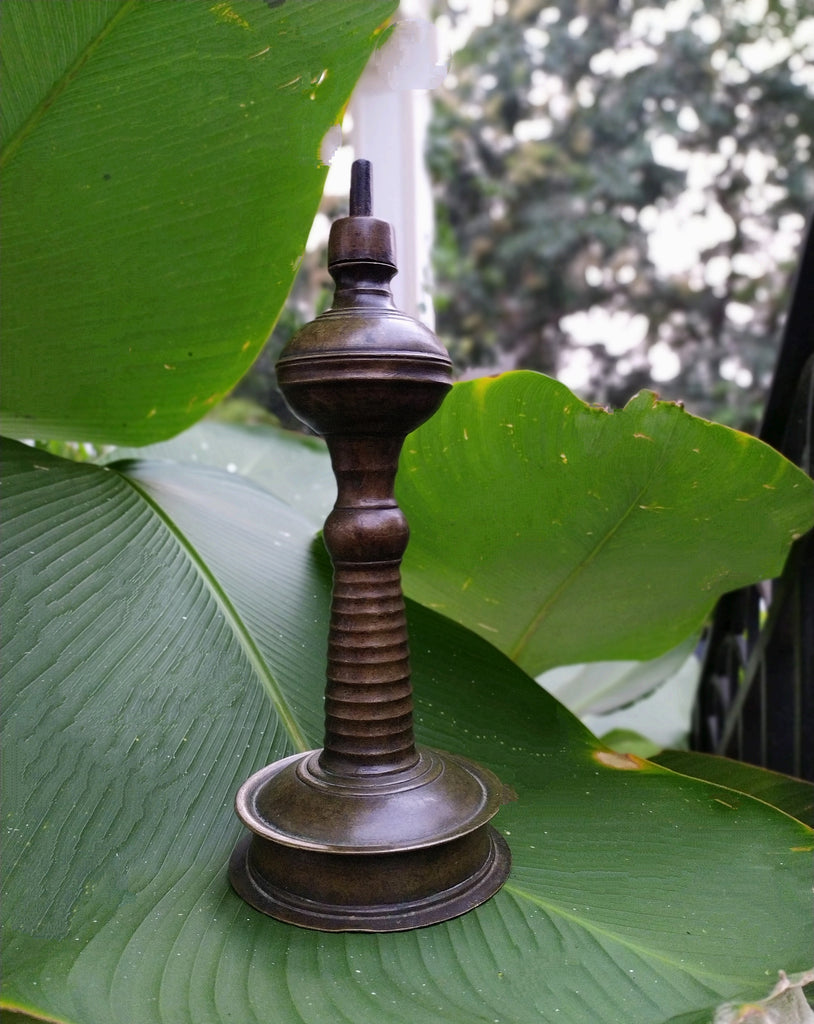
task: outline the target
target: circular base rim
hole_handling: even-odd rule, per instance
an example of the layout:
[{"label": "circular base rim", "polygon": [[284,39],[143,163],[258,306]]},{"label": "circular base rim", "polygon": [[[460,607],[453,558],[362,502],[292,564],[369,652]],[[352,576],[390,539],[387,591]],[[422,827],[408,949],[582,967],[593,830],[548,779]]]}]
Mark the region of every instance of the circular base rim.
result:
[{"label": "circular base rim", "polygon": [[[401,852],[439,846],[476,830],[493,818],[503,802],[503,786],[491,771],[465,757],[418,746],[418,760],[412,768],[385,776],[335,777],[320,770],[321,749],[288,756],[255,772],[239,789],[235,802],[236,814],[251,832],[272,844],[279,844],[306,851],[369,855]],[[458,784],[452,792],[453,780]]]},{"label": "circular base rim", "polygon": [[[254,836],[250,833],[244,836],[234,850],[229,862],[229,877],[232,887],[241,898],[255,909],[278,920],[301,927],[330,932],[387,932],[404,931],[440,923],[462,915],[484,903],[502,887],[511,870],[511,855],[507,842],[495,828],[488,824],[486,828],[490,844],[489,853],[480,869],[468,878],[449,889],[422,899],[384,905],[380,904],[335,905],[312,900],[267,882],[251,868],[249,853]],[[365,881],[363,876],[360,880],[360,896],[364,895]]]}]

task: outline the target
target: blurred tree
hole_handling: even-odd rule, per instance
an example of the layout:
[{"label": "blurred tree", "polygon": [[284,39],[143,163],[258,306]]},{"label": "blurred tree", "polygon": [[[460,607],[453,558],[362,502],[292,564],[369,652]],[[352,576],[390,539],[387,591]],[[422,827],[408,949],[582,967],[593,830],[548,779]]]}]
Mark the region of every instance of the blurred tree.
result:
[{"label": "blurred tree", "polygon": [[[509,363],[554,373],[582,368],[586,386],[578,389],[587,399],[616,406],[642,386],[654,386],[666,398],[683,398],[694,412],[747,428],[754,426],[771,372],[801,232],[814,198],[811,142],[814,130],[814,9],[788,0],[653,0],[644,7],[634,0],[565,0],[552,7],[537,0],[496,0],[493,23],[476,29],[456,56],[445,88],[437,94],[428,152],[437,198],[436,292],[438,327],[459,368]],[[447,16],[460,15],[450,1]]]}]

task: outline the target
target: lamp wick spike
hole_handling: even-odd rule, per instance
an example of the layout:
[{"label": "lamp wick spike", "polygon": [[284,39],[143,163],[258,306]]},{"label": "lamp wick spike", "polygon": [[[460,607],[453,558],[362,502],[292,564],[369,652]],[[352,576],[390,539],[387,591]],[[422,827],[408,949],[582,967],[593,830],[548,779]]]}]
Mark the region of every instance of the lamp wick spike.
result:
[{"label": "lamp wick spike", "polygon": [[349,210],[350,216],[361,216],[368,217],[372,215],[372,199],[371,166],[370,160],[358,159],[352,163],[349,203]]}]

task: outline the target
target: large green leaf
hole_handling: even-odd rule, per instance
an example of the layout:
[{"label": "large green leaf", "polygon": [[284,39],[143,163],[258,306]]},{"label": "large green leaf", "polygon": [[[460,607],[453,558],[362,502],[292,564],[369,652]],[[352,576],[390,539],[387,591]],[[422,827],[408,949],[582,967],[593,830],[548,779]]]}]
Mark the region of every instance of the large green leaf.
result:
[{"label": "large green leaf", "polygon": [[759,798],[792,815],[808,825],[814,826],[814,783],[721,756],[700,753],[683,750],[663,750],[654,757],[654,761],[677,772],[716,783]]},{"label": "large green leaf", "polygon": [[[405,587],[410,596],[474,629],[533,673],[567,664],[540,681],[577,712],[607,709],[645,694],[690,653],[692,635],[722,591],[778,574],[792,541],[814,521],[814,484],[804,473],[757,439],[696,417],[645,392],[614,415],[584,404],[562,385],[539,374],[520,372],[455,386],[438,414],[407,439],[401,465],[397,493],[412,527],[405,565]],[[146,449],[150,456],[218,466],[243,473],[321,524],[336,491],[323,443],[261,426],[242,428],[204,422],[176,439]],[[586,666],[577,679],[574,664],[592,659],[648,658],[672,648],[659,662]]]},{"label": "large green leaf", "polygon": [[558,381],[525,371],[456,385],[436,415],[410,437],[404,451],[397,494],[415,531],[404,564],[405,590],[410,596],[477,631],[533,675],[554,666],[595,660],[646,659],[666,652],[700,626],[720,593],[779,574],[792,541],[814,523],[814,483],[801,471],[755,438],[698,418],[643,391],[616,413],[584,404]]},{"label": "large green leaf", "polygon": [[326,446],[322,439],[263,425],[237,425],[205,420],[174,438],[138,449],[117,448],[104,457],[104,462],[119,461],[126,457],[168,461],[219,468],[248,478],[298,511],[312,522],[316,528],[321,528],[336,499],[336,484]]},{"label": "large green leaf", "polygon": [[761,801],[602,749],[574,717],[487,642],[427,609],[409,604],[419,740],[472,756],[494,769],[519,797],[498,814],[515,856],[510,882],[493,900],[460,920],[396,935],[323,935],[280,924],[247,908],[227,887],[225,864],[240,831],[231,800],[242,779],[267,761],[319,741],[329,576],[326,559],[306,518],[233,473],[156,463],[103,468],[66,462],[10,442],[4,456],[5,771],[5,1006],[75,1024],[359,1023],[516,1024],[591,1020],[657,1024],[676,1018],[702,1022],[722,999],[764,995],[778,968],[802,970],[810,943],[808,904],[810,829]]},{"label": "large green leaf", "polygon": [[284,4],[249,0],[177,2],[145,0],[4,0],[2,7],[2,169],[3,263],[2,431],[20,437],[62,438],[140,444],[170,436],[201,417],[248,369],[270,331],[291,284],[324,183],[323,138],[336,122],[374,45],[377,28],[397,5],[395,0],[300,0]]}]

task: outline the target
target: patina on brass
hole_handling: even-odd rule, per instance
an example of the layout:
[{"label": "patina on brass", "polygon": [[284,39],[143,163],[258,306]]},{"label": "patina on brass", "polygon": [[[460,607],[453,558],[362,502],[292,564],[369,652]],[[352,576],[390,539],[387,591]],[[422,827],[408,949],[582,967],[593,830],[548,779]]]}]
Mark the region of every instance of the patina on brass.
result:
[{"label": "patina on brass", "polygon": [[502,802],[503,787],[493,773],[466,759],[415,745],[407,629],[399,569],[410,531],[392,493],[403,439],[437,410],[451,385],[451,363],[432,331],[393,308],[389,283],[396,271],[392,226],[371,216],[370,164],[357,160],[352,171],[350,216],[333,223],[329,243],[329,269],[337,285],[333,307],[299,332],[285,348],[277,365],[278,382],[295,414],[326,438],[338,487],[337,501],[325,524],[324,537],[335,568],[328,650],[324,749],[282,759],[256,773],[241,788],[235,801],[238,815],[250,831],[234,851],[229,868],[232,885],[250,905],[282,921],[327,931],[397,931],[435,923],[460,915],[490,898],[506,880],[510,866],[509,847],[489,822]]}]

